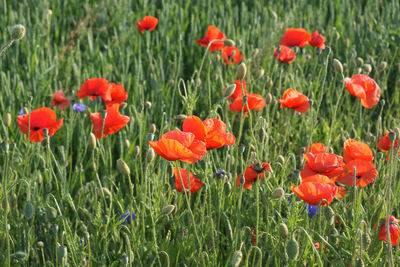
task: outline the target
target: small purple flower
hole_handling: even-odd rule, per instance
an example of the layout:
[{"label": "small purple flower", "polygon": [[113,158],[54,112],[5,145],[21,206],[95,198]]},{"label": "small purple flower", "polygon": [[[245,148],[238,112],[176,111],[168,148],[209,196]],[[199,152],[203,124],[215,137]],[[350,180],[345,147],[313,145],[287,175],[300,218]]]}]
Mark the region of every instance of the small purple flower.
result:
[{"label": "small purple flower", "polygon": [[312,205],[308,204],[307,207],[307,212],[310,217],[311,218],[315,216],[315,214],[319,214],[320,208],[318,205]]},{"label": "small purple flower", "polygon": [[123,220],[122,224],[128,223],[129,224],[131,223],[131,219],[136,219],[136,215],[134,213],[130,213],[128,210],[127,212],[123,214],[120,218],[120,220]]},{"label": "small purple flower", "polygon": [[74,111],[82,112],[86,110],[86,105],[84,104],[74,104],[72,108],[73,108]]},{"label": "small purple flower", "polygon": [[24,115],[24,110],[22,109],[20,109],[18,113],[18,115]]},{"label": "small purple flower", "polygon": [[217,169],[215,175],[218,179],[221,179],[225,176],[226,172],[222,169]]},{"label": "small purple flower", "polygon": [[131,24],[127,23],[125,25],[127,28],[131,26],[129,25]]}]

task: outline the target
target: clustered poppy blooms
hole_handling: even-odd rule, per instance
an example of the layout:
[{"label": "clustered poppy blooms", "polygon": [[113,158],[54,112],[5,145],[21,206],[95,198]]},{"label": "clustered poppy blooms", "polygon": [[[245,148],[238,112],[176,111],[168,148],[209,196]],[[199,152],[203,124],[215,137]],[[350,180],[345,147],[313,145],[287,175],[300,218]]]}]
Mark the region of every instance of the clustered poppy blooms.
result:
[{"label": "clustered poppy blooms", "polygon": [[247,113],[250,110],[259,110],[263,109],[266,105],[264,99],[261,95],[257,94],[247,94],[245,95],[246,99],[246,104],[243,105],[243,101],[244,97],[243,95],[238,96],[229,106],[230,110],[230,112],[234,111]]},{"label": "clustered poppy blooms", "polygon": [[[377,148],[384,152],[390,151],[392,146],[393,146],[393,149],[397,149],[399,145],[400,139],[394,139],[392,145],[392,142],[389,137],[389,131],[386,131],[385,135],[381,137],[379,141],[378,140]],[[398,153],[400,156],[400,149]]]},{"label": "clustered poppy blooms", "polygon": [[141,21],[137,22],[136,23],[138,29],[140,33],[143,33],[148,30],[149,31],[153,31],[156,27],[158,24],[158,20],[156,17],[150,16],[144,16]]},{"label": "clustered poppy blooms", "polygon": [[346,77],[344,80],[346,87],[350,94],[357,97],[361,99],[361,103],[363,107],[370,109],[376,105],[379,101],[381,90],[377,83],[371,78],[367,75],[363,74],[358,74],[350,78]]},{"label": "clustered poppy blooms", "polygon": [[51,106],[59,106],[57,107],[61,110],[67,109],[70,104],[71,100],[66,98],[66,97],[63,91],[61,90],[59,90],[55,92],[52,100],[50,103]]},{"label": "clustered poppy blooms", "polygon": [[56,113],[51,109],[46,107],[42,107],[32,111],[30,114],[19,115],[17,118],[17,121],[19,128],[24,134],[29,135],[29,140],[32,142],[40,142],[46,137],[43,131],[44,129],[48,129],[48,135],[51,137],[59,130],[63,123],[63,118],[57,121],[56,118]]},{"label": "clustered poppy blooms", "polygon": [[[400,220],[399,220],[393,216],[389,216],[389,230],[391,242],[392,247],[393,246],[397,246],[399,243],[399,237],[400,233],[399,226]],[[388,242],[387,235],[387,230],[386,219],[383,220],[380,231],[378,240],[382,240],[386,242]]]},{"label": "clustered poppy blooms", "polygon": [[[250,189],[253,183],[258,179],[262,179],[265,172],[269,172],[271,170],[269,164],[265,162],[261,162],[261,163],[250,164],[246,169],[244,175],[244,181],[243,188],[246,189]],[[239,174],[237,178],[236,183],[237,186],[241,186],[241,184],[240,180],[243,174]]]},{"label": "clustered poppy blooms", "polygon": [[174,173],[175,181],[175,186],[178,192],[182,192],[184,190],[189,190],[192,195],[202,188],[203,183],[191,173],[181,168],[174,167],[173,169]]},{"label": "clustered poppy blooms", "polygon": [[90,115],[91,121],[93,125],[93,130],[96,138],[104,138],[111,134],[118,132],[121,129],[131,120],[128,116],[121,115],[119,111],[120,104],[113,104],[108,106],[107,105],[106,114],[104,121],[100,113],[91,113]]},{"label": "clustered poppy blooms", "polygon": [[301,113],[306,113],[310,106],[308,97],[303,94],[300,93],[296,90],[290,88],[286,90],[285,91],[282,98],[277,100],[281,103],[281,107],[285,107],[293,109]]},{"label": "clustered poppy blooms", "polygon": [[240,52],[239,49],[233,46],[224,46],[221,52],[222,57],[227,65],[230,64],[238,64],[242,60],[243,56]]},{"label": "clustered poppy blooms", "polygon": [[278,61],[289,63],[290,63],[297,58],[296,57],[294,50],[284,45],[281,45],[278,52],[278,48],[275,48],[274,57],[277,58]]}]

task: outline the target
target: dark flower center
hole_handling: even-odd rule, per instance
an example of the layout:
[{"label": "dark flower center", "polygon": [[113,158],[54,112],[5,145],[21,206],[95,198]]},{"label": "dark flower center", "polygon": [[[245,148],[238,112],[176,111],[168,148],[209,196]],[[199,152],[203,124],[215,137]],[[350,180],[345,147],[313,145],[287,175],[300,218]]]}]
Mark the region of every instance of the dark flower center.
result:
[{"label": "dark flower center", "polygon": [[36,126],[32,128],[34,129],[32,130],[36,131],[40,129],[41,128]]}]

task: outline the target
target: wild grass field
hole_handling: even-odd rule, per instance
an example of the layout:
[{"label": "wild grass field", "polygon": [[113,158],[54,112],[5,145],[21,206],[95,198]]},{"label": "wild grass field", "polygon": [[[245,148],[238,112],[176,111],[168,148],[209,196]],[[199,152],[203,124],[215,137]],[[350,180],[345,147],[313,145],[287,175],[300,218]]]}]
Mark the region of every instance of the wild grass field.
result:
[{"label": "wild grass field", "polygon": [[[288,0],[283,1],[183,0],[148,1],[144,0],[55,1],[0,0],[0,182],[0,266],[398,266],[400,262],[399,238],[400,192],[399,172],[400,110],[400,2],[395,0],[330,1]],[[296,58],[284,63],[273,56],[284,52],[283,37],[288,28],[303,28],[310,34],[317,30],[325,40],[325,49],[310,45],[291,45]],[[128,97],[122,104],[112,104],[103,91],[88,93],[94,100],[83,96],[82,87],[91,88],[87,80],[104,77],[107,90],[123,85]],[[195,41],[205,38],[209,24],[216,27],[227,37],[202,46]],[[240,64],[225,64],[222,50],[210,51],[215,44],[239,49],[225,59],[231,61],[241,54]],[[157,17],[158,23],[154,30],[139,31],[137,24],[145,16]],[[61,89],[70,102],[65,109],[52,105],[53,96]],[[303,95],[285,101],[284,92],[291,87]],[[226,131],[203,131],[218,123],[226,124]],[[363,84],[351,85],[350,78],[363,73]],[[188,179],[186,172],[176,168],[182,168],[197,177]],[[230,97],[228,92],[233,89],[238,98]],[[239,111],[230,111],[235,103]]]}]

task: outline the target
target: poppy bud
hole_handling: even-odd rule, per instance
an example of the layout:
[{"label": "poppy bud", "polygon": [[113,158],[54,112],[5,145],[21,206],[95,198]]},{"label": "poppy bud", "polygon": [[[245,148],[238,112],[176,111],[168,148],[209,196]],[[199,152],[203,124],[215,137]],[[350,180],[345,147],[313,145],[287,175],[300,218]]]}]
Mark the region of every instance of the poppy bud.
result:
[{"label": "poppy bud", "polygon": [[304,57],[306,60],[310,60],[311,59],[311,55],[307,54],[305,54]]},{"label": "poppy bud", "polygon": [[382,71],[386,69],[388,63],[386,61],[382,61],[379,66]]},{"label": "poppy bud", "polygon": [[146,154],[146,162],[151,163],[155,158],[155,152],[153,148],[149,148],[149,149]]},{"label": "poppy bud", "polygon": [[104,187],[102,187],[102,189],[103,193],[111,198],[112,194],[110,190],[108,188]]},{"label": "poppy bud", "polygon": [[124,102],[120,104],[120,110],[124,110],[127,106],[127,104],[128,103]]},{"label": "poppy bud", "polygon": [[58,255],[59,255],[61,259],[63,259],[67,257],[67,247],[65,246],[59,246],[58,249]]},{"label": "poppy bud", "polygon": [[25,27],[23,25],[19,24],[15,25],[11,28],[11,37],[13,41],[17,41],[22,39],[25,35]]},{"label": "poppy bud", "polygon": [[129,149],[130,145],[130,141],[127,139],[126,138],[124,144],[126,149]]},{"label": "poppy bud", "polygon": [[92,133],[90,133],[89,138],[89,148],[93,151],[96,147],[96,138],[94,134]]},{"label": "poppy bud", "polygon": [[364,63],[364,61],[361,57],[357,57],[357,62],[361,67]]},{"label": "poppy bud", "polygon": [[335,31],[335,39],[338,40],[340,39],[340,33],[337,31]]},{"label": "poppy bud", "polygon": [[258,71],[257,78],[258,79],[259,79],[263,77],[265,72],[263,68],[262,68]]},{"label": "poppy bud", "polygon": [[271,195],[271,197],[273,200],[277,200],[281,199],[284,195],[284,193],[285,193],[283,188],[277,187],[279,188],[275,188]]},{"label": "poppy bud", "polygon": [[269,92],[266,96],[265,102],[266,104],[270,104],[271,103],[273,98],[271,94]]},{"label": "poppy bud", "polygon": [[153,133],[155,133],[157,129],[155,124],[154,123],[150,125],[149,129],[149,133],[155,134]]},{"label": "poppy bud", "polygon": [[148,109],[150,109],[152,107],[152,103],[150,101],[146,101],[145,103],[145,107]]},{"label": "poppy bud", "polygon": [[235,92],[236,88],[236,84],[230,84],[224,91],[224,97],[228,97],[227,98],[229,97]]},{"label": "poppy bud", "polygon": [[390,131],[388,135],[391,142],[393,142],[394,141],[396,137],[395,132],[391,131]]},{"label": "poppy bud", "polygon": [[161,215],[163,216],[167,216],[173,212],[175,208],[175,205],[167,205],[163,207],[161,211]]},{"label": "poppy bud", "polygon": [[25,217],[25,218],[29,220],[30,219],[34,216],[35,210],[35,209],[32,203],[31,202],[27,202],[27,204],[26,202],[23,209],[23,213]]},{"label": "poppy bud", "polygon": [[128,265],[129,263],[129,258],[127,254],[123,254],[122,257],[122,259],[121,260],[124,265]]},{"label": "poppy bud", "polygon": [[335,228],[334,227],[329,238],[332,242],[334,245],[338,245],[340,240],[338,237],[340,236],[340,235],[337,229]]},{"label": "poppy bud", "polygon": [[372,67],[371,64],[364,64],[363,67],[364,69],[367,73],[368,74],[372,71]]},{"label": "poppy bud", "polygon": [[8,128],[11,124],[11,114],[9,113],[7,113],[4,120],[4,125]]},{"label": "poppy bud", "polygon": [[279,155],[277,159],[277,161],[283,165],[285,161],[284,157],[281,155]]},{"label": "poppy bud", "polygon": [[134,154],[135,158],[139,156],[140,152],[140,148],[137,144],[137,146],[135,146],[134,150]]},{"label": "poppy bud", "polygon": [[107,116],[107,111],[105,110],[101,110],[103,111],[99,112],[101,116],[101,117],[104,121]]},{"label": "poppy bud", "polygon": [[130,171],[129,167],[122,159],[118,159],[117,162],[117,170],[118,170],[120,174],[128,176],[130,175]]},{"label": "poppy bud", "polygon": [[374,142],[375,138],[375,137],[372,133],[368,132],[366,135],[366,140],[369,142]]},{"label": "poppy bud", "polygon": [[400,128],[396,127],[395,126],[394,130],[393,130],[396,136],[395,138],[400,138]]},{"label": "poppy bud", "polygon": [[368,250],[369,247],[371,243],[371,239],[368,233],[364,233],[361,238],[362,242],[362,249],[364,250]]},{"label": "poppy bud", "polygon": [[44,242],[42,241],[38,241],[37,244],[38,249],[39,248],[43,248],[44,246]]},{"label": "poppy bud", "polygon": [[358,67],[360,68],[357,68],[357,72],[356,70],[357,74],[361,74],[362,72],[362,68]]},{"label": "poppy bud", "polygon": [[56,235],[57,235],[59,228],[60,227],[56,224],[52,224],[51,226],[51,230],[55,236]]},{"label": "poppy bud", "polygon": [[242,62],[239,66],[237,70],[238,79],[240,80],[244,79],[245,76],[247,71],[247,67],[246,67],[245,63]]},{"label": "poppy bud", "polygon": [[383,158],[383,153],[382,152],[378,152],[377,155],[377,159],[380,160]]},{"label": "poppy bud", "polygon": [[276,20],[278,19],[278,16],[276,12],[272,10],[271,13],[271,14],[275,21]]},{"label": "poppy bud", "polygon": [[155,137],[156,136],[152,133],[148,133],[146,136],[146,141],[153,141]]},{"label": "poppy bud", "polygon": [[238,250],[234,252],[230,260],[230,266],[237,267],[240,265],[243,255],[241,251],[242,250]]},{"label": "poppy bud", "polygon": [[348,67],[347,63],[343,63],[343,69],[347,69]]},{"label": "poppy bud", "polygon": [[240,183],[242,186],[245,182],[245,179],[243,174],[242,173],[240,179]]},{"label": "poppy bud", "polygon": [[297,241],[293,238],[289,240],[286,245],[286,252],[288,256],[289,260],[296,260],[298,256],[299,252],[299,247]]},{"label": "poppy bud", "polygon": [[183,114],[179,114],[175,116],[175,119],[179,121],[182,121],[186,119],[187,117],[187,115]]},{"label": "poppy bud", "polygon": [[337,59],[335,59],[337,58],[333,59],[333,67],[335,72],[339,74],[342,74],[343,72],[343,66],[341,62]]},{"label": "poppy bud", "polygon": [[273,80],[270,78],[268,81],[268,87],[271,88],[272,88],[274,83],[273,84]]},{"label": "poppy bud", "polygon": [[329,206],[328,206],[323,209],[325,217],[328,223],[328,225],[333,225],[335,221],[335,213],[333,209]]},{"label": "poppy bud", "polygon": [[[17,261],[19,260],[21,261],[23,260],[28,256],[25,252],[21,251],[19,251],[11,255],[14,259],[14,260],[18,260]],[[13,265],[18,262],[15,262],[14,264],[14,261],[12,265]]]},{"label": "poppy bud", "polygon": [[16,209],[18,205],[18,198],[16,194],[14,193],[12,193],[9,200],[11,208],[14,209]]},{"label": "poppy bud", "polygon": [[279,234],[282,239],[285,239],[289,237],[289,233],[287,225],[284,223],[280,223],[278,227],[278,230]]},{"label": "poppy bud", "polygon": [[227,180],[224,184],[224,186],[223,190],[226,196],[229,197],[231,194],[231,189],[232,187],[230,182],[228,181]]},{"label": "poppy bud", "polygon": [[259,49],[257,48],[256,47],[253,53],[252,57],[255,58],[257,57],[259,53]]},{"label": "poppy bud", "polygon": [[231,47],[229,46],[235,46],[235,42],[231,39],[227,39],[224,41],[224,45],[227,46]]},{"label": "poppy bud", "polygon": [[83,234],[85,240],[88,241],[90,237],[90,236],[89,232],[85,231]]},{"label": "poppy bud", "polygon": [[56,219],[57,217],[57,210],[53,207],[48,207],[46,211],[46,216],[49,221],[52,221]]}]

